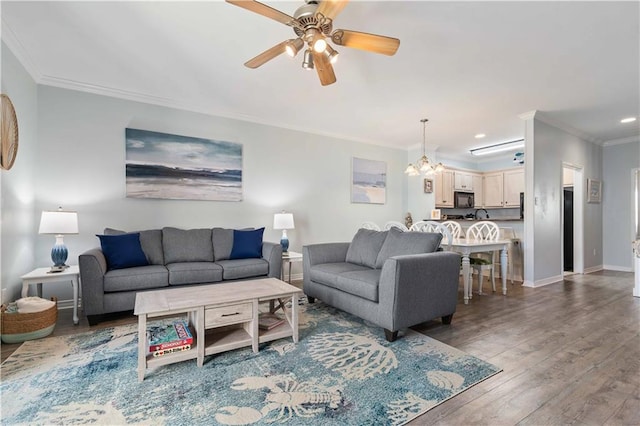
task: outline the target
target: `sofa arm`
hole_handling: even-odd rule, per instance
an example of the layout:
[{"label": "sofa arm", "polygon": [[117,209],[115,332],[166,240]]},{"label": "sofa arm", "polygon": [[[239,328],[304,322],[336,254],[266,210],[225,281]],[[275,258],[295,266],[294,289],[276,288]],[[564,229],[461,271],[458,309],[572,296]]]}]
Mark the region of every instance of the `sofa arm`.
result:
[{"label": "sofa arm", "polygon": [[452,252],[435,252],[415,255],[394,256],[386,260],[382,268],[379,286],[379,297],[381,308],[389,322],[385,327],[393,331],[432,319],[453,314],[456,310],[461,256]]},{"label": "sofa arm", "polygon": [[282,247],[279,243],[263,242],[262,249],[262,255],[263,259],[267,260],[269,264],[269,271],[268,276],[280,279],[281,278],[282,260]]},{"label": "sofa arm", "polygon": [[303,262],[309,266],[313,266],[318,264],[331,263],[345,262],[346,256],[350,243],[346,242],[345,243],[339,242],[341,243],[323,243],[303,246]]},{"label": "sofa arm", "polygon": [[82,288],[82,307],[85,315],[99,315],[104,313],[104,276],[107,271],[107,264],[106,259],[102,251],[98,248],[94,248],[79,255],[79,262],[80,280]]}]

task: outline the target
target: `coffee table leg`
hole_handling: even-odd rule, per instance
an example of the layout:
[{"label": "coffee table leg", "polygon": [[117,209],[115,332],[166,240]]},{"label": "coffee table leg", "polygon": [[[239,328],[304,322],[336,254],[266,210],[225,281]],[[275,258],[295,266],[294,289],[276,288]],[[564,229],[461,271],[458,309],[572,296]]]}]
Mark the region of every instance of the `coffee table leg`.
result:
[{"label": "coffee table leg", "polygon": [[298,295],[294,293],[292,296],[292,310],[291,308],[292,314],[292,335],[294,343],[298,343]]},{"label": "coffee table leg", "polygon": [[195,328],[196,328],[197,356],[197,366],[202,368],[204,361],[206,340],[205,329],[205,323],[204,306],[202,306],[197,309],[196,320]]},{"label": "coffee table leg", "polygon": [[138,381],[143,382],[146,369],[146,325],[147,319],[146,314],[141,314],[138,318]]}]

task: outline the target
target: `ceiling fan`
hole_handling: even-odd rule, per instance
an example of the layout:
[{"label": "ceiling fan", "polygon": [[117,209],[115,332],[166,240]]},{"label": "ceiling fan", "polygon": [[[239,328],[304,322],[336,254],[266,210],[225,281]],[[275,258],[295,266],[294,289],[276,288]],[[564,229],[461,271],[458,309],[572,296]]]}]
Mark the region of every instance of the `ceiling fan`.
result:
[{"label": "ceiling fan", "polygon": [[388,55],[395,55],[401,41],[396,38],[348,30],[339,29],[333,30],[333,20],[347,4],[349,0],[324,0],[320,2],[313,0],[305,0],[306,4],[296,10],[293,17],[255,0],[226,0],[227,2],[282,23],[293,28],[297,38],[284,41],[261,53],[248,61],[244,65],[250,68],[257,68],[277,56],[285,52],[293,58],[307,44],[302,65],[306,69],[316,69],[321,83],[324,86],[336,83],[336,78],[332,65],[338,57],[338,52],[327,43],[327,38],[337,45]]}]

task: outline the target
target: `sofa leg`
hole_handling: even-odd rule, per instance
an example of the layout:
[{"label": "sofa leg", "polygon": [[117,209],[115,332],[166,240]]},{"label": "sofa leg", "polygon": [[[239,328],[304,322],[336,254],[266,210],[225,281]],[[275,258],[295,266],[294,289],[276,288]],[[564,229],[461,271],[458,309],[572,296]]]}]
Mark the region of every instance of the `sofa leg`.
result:
[{"label": "sofa leg", "polygon": [[453,316],[453,314],[449,314],[451,315],[443,316],[442,319],[442,323],[446,325],[447,325],[451,324]]},{"label": "sofa leg", "polygon": [[307,296],[308,301],[311,305],[312,304],[315,302],[315,297],[309,296]]},{"label": "sofa leg", "polygon": [[94,326],[103,321],[102,316],[103,315],[87,315],[87,318],[90,326]]},{"label": "sofa leg", "polygon": [[387,329],[384,329],[386,339],[388,342],[392,342],[396,340],[397,339],[398,331],[393,331],[393,332]]}]

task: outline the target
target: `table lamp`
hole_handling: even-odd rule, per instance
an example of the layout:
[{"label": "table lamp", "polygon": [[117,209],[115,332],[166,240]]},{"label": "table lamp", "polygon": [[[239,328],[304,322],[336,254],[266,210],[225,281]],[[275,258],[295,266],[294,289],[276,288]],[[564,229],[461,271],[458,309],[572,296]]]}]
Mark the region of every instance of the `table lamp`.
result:
[{"label": "table lamp", "polygon": [[274,215],[274,219],[273,228],[276,230],[282,230],[281,244],[283,252],[288,252],[289,242],[286,231],[289,229],[294,229],[294,221],[292,213],[286,213],[283,211],[282,213],[278,213]]},{"label": "table lamp", "polygon": [[51,271],[62,271],[69,267],[65,263],[68,256],[68,250],[64,243],[63,238],[63,234],[78,234],[78,223],[77,212],[69,211],[63,211],[61,207],[56,211],[43,211],[41,217],[39,230],[39,234],[55,234],[56,242],[51,251],[51,258],[54,264]]}]

